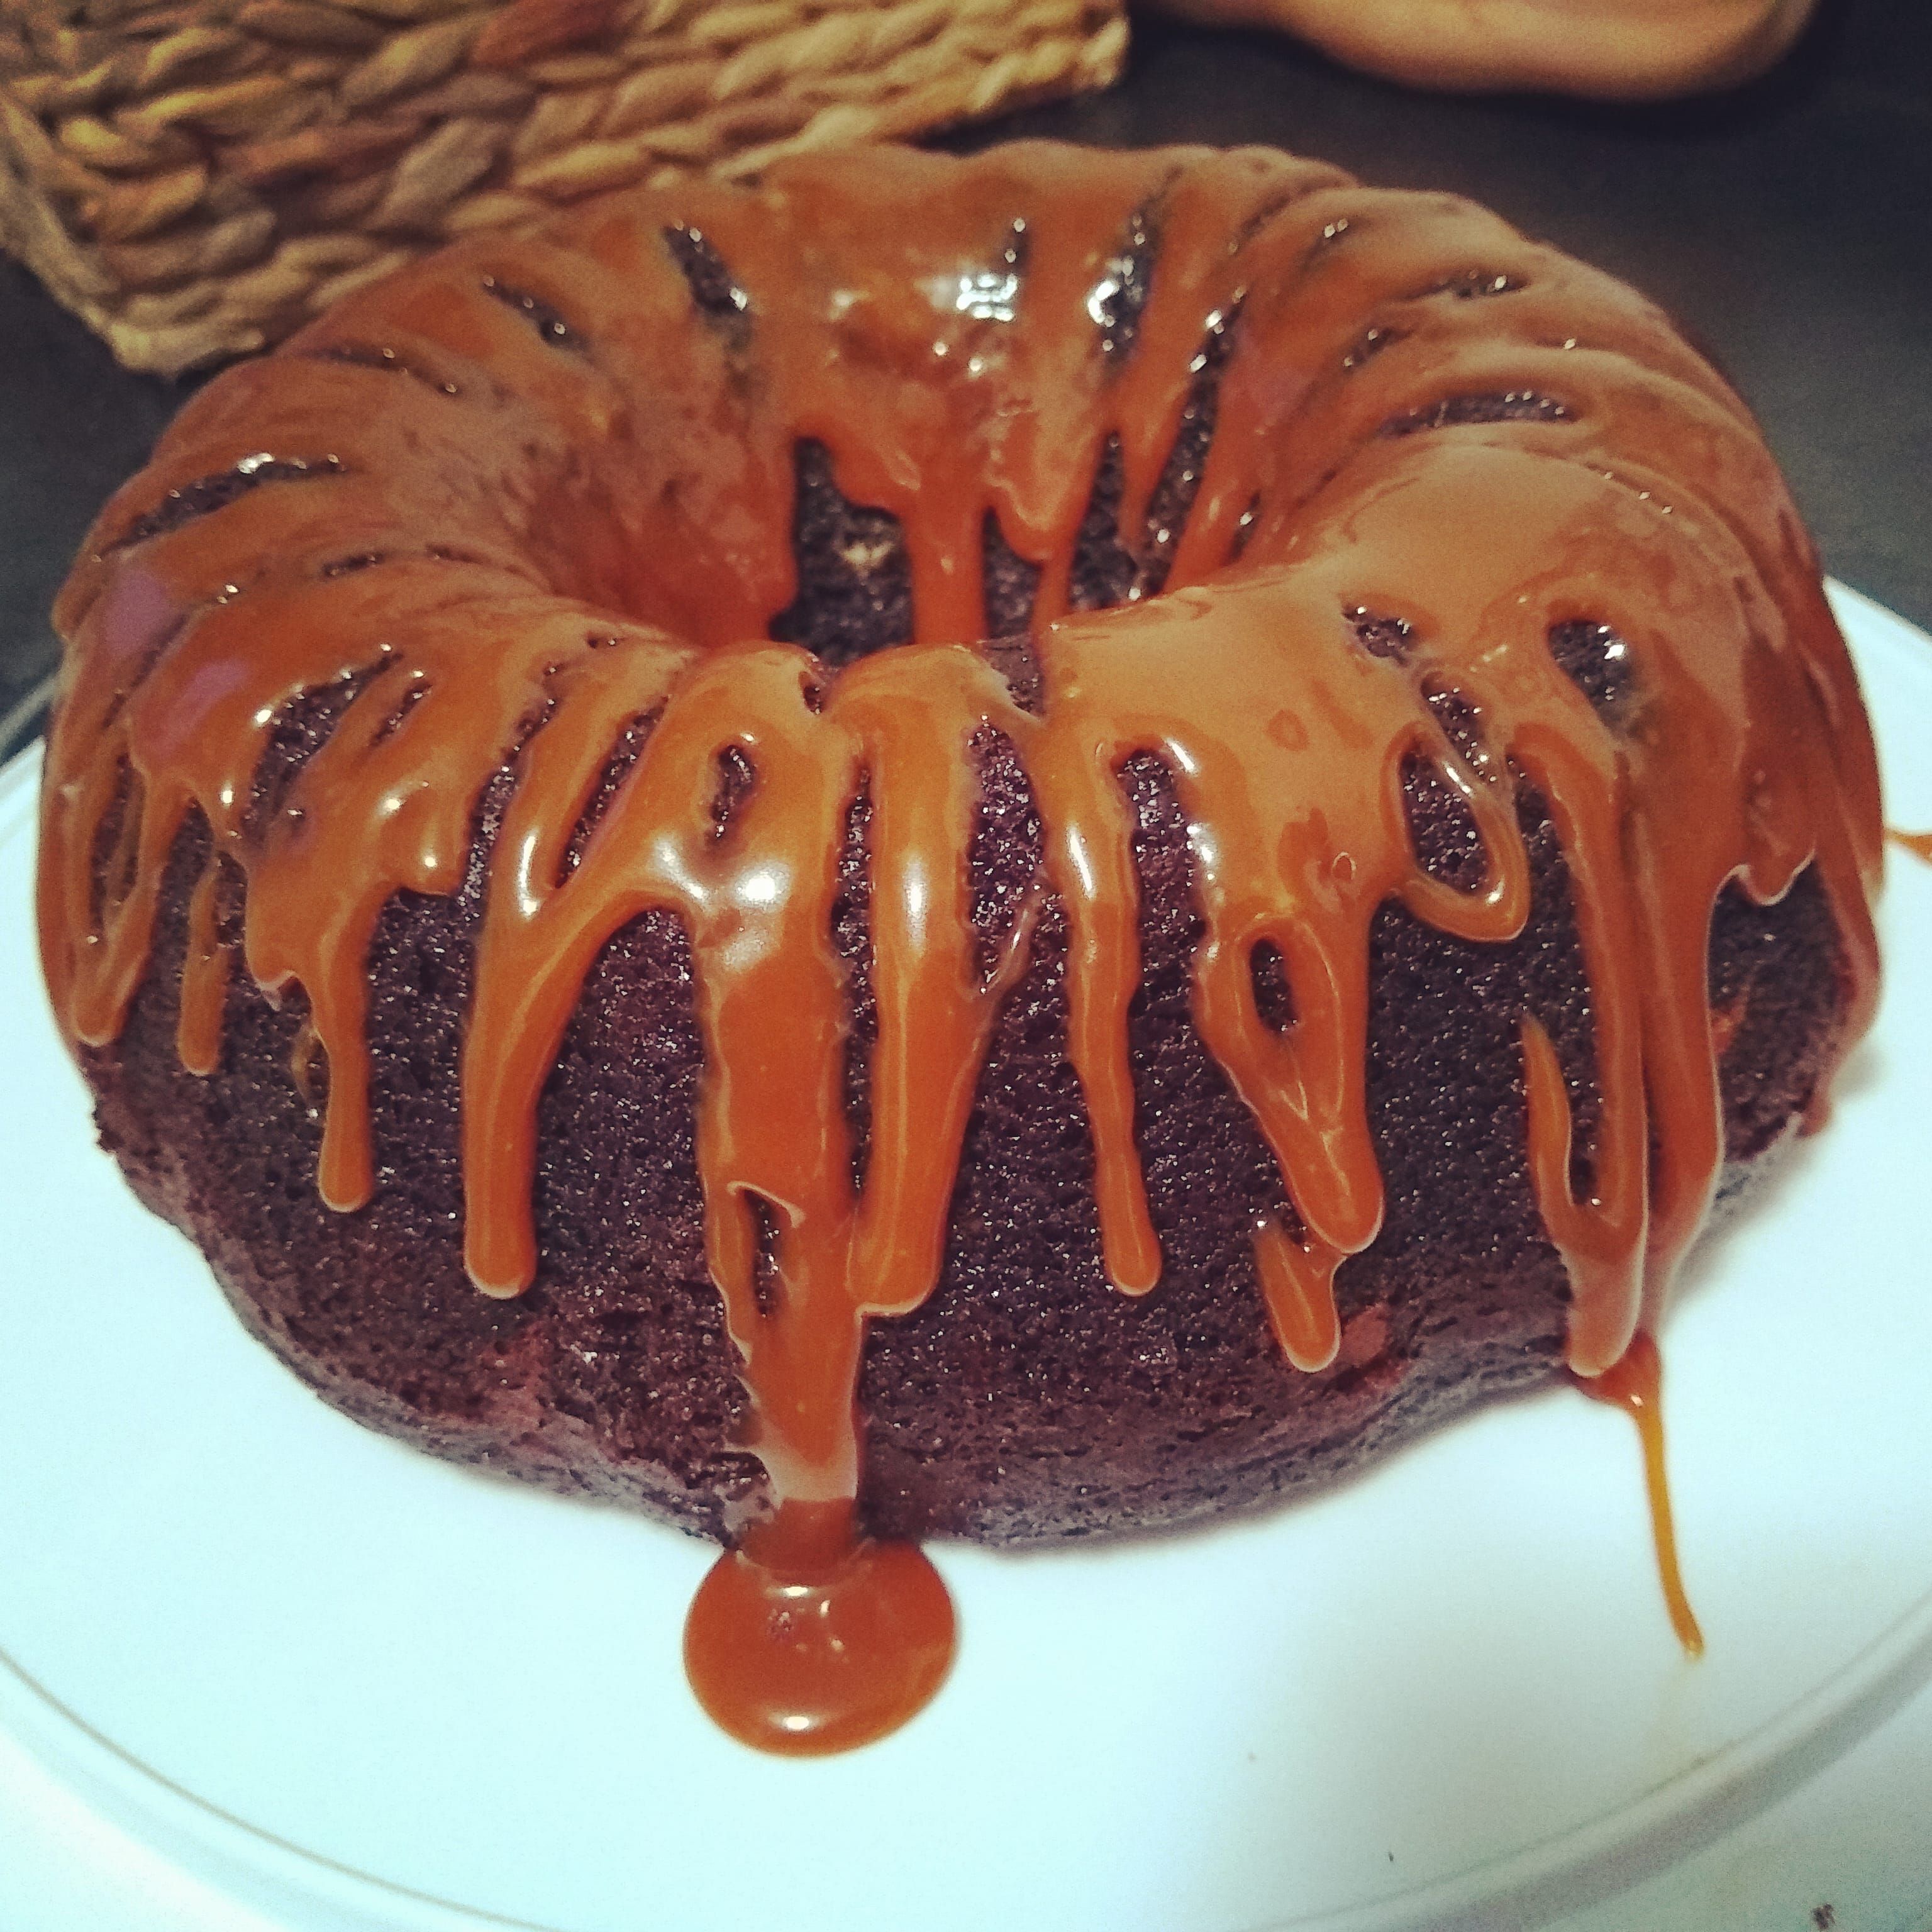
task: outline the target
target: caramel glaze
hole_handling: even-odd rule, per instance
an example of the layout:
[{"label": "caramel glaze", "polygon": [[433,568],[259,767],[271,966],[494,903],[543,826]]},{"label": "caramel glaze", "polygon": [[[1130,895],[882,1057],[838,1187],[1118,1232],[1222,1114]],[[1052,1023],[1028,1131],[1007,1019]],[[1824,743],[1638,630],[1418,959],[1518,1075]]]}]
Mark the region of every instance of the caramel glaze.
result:
[{"label": "caramel glaze", "polygon": [[1910,853],[1922,861],[1932,863],[1932,831],[1917,832],[1888,828],[1886,835],[1888,840],[1900,848]]},{"label": "caramel glaze", "polygon": [[1598,1377],[1577,1378],[1585,1393],[1628,1414],[1637,1426],[1644,1460],[1646,1491],[1659,1575],[1672,1628],[1687,1654],[1700,1656],[1704,1649],[1704,1638],[1683,1583],[1667,1478],[1661,1403],[1662,1362],[1653,1336],[1640,1330],[1619,1360]]},{"label": "caramel glaze", "polygon": [[[1336,1354],[1335,1271],[1376,1238],[1383,1201],[1364,1095],[1370,922],[1386,900],[1457,936],[1508,940],[1529,901],[1513,788],[1533,785],[1562,838],[1591,989],[1602,1109],[1587,1191],[1573,1187],[1570,1090],[1540,1026],[1522,1024],[1532,1184],[1574,1286],[1568,1360],[1586,1379],[1625,1361],[1704,1215],[1724,1151],[1706,965],[1712,903],[1728,880],[1768,902],[1815,866],[1841,930],[1852,1038],[1872,1011],[1880,829],[1872,744],[1812,550],[1747,411],[1635,293],[1451,197],[1366,190],[1334,170],[1259,150],[1111,154],[1028,144],[962,161],[897,152],[794,160],[752,188],[693,184],[594,203],[526,238],[478,238],[346,299],[302,336],[206,388],[104,515],[57,608],[68,652],[45,790],[40,918],[54,1004],[75,1041],[112,1041],[146,969],[165,860],[190,812],[247,880],[242,964],[268,993],[300,984],[329,1073],[317,1184],[345,1212],[377,1185],[367,1104],[364,955],[388,898],[455,888],[488,781],[509,761],[516,787],[492,851],[463,1072],[467,1262],[482,1292],[517,1295],[538,1273],[530,1203],[537,1101],[591,962],[627,920],[667,908],[690,934],[706,1056],[698,1137],[710,1263],[739,1352],[774,1508],[700,1595],[687,1654],[706,1704],[737,1734],[776,1749],[833,1748],[891,1728],[938,1682],[951,1615],[922,1558],[860,1540],[856,1379],[866,1323],[916,1308],[938,1276],[956,1163],[995,1009],[1028,959],[1028,918],[984,974],[968,938],[972,734],[990,725],[1016,748],[1047,833],[1042,878],[1070,922],[1070,1050],[1089,1112],[1105,1267],[1120,1292],[1149,1293],[1162,1270],[1137,1157],[1126,1018],[1138,982],[1136,878],[1119,768],[1150,752],[1171,770],[1189,820],[1205,931],[1193,962],[1198,1028],[1274,1151],[1298,1225],[1256,1228],[1256,1274],[1286,1357],[1312,1371]],[[767,632],[794,596],[794,449],[822,442],[845,496],[899,518],[910,559],[914,637],[837,674]],[[1108,438],[1121,453],[1123,536],[1140,530],[1210,341],[1220,337],[1217,424],[1160,597],[1100,613],[1069,608],[1074,537]],[[862,782],[870,794],[878,1030],[863,1186],[841,1096],[847,989],[830,934],[841,828]],[[1024,709],[980,645],[988,518],[1040,574],[1031,641],[1040,692]],[[1433,764],[1480,829],[1488,878],[1464,894],[1426,874],[1410,845],[1400,774],[1411,758]],[[265,823],[250,808],[254,776],[276,717],[301,695],[352,679],[352,700]],[[196,896],[181,1010],[184,1064],[212,1070],[232,949],[217,933],[212,879]],[[1627,640],[1638,701],[1613,729],[1552,658],[1551,627],[1587,619]],[[616,741],[649,719],[649,741],[570,866],[571,842]],[[1473,709],[1495,755],[1479,772],[1449,743],[1426,698],[1448,690]],[[1258,1012],[1250,955],[1264,941],[1280,952],[1296,1020],[1278,1032]],[[736,748],[754,782],[722,840],[711,814],[721,753]],[[1532,404],[1513,420],[1468,422],[1445,403],[1497,394]],[[1406,626],[1399,655],[1364,650],[1349,615]],[[118,812],[127,849],[101,895],[95,847]],[[759,1219],[776,1228],[776,1292],[760,1298]]]}]

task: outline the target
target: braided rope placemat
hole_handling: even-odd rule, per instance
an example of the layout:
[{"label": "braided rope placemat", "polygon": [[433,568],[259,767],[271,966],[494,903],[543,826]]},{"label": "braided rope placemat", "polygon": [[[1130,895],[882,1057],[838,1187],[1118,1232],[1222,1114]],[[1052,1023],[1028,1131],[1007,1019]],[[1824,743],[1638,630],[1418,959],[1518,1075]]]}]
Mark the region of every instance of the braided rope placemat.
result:
[{"label": "braided rope placemat", "polygon": [[587,194],[699,169],[747,174],[788,150],[910,135],[1112,80],[1127,43],[1120,0],[0,0],[0,246],[19,256],[131,367],[169,373],[260,347],[292,331],[348,290],[471,229],[520,224]]}]

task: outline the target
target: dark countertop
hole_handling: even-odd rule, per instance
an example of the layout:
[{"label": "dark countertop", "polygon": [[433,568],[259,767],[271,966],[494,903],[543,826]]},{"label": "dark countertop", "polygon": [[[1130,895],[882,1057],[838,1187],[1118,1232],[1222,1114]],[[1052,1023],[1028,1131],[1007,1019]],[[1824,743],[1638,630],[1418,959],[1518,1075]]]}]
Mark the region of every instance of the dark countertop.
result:
[{"label": "dark countertop", "polygon": [[[1542,99],[1424,96],[1352,74],[1281,40],[1139,21],[1130,75],[1110,93],[1018,116],[970,138],[1028,133],[1130,146],[1178,141],[1270,142],[1333,160],[1377,184],[1450,188],[1492,205],[1514,223],[1633,280],[1682,319],[1757,409],[1833,574],[1932,628],[1932,10],[1915,0],[1826,0],[1821,20],[1780,70],[1738,95],[1660,107],[1613,108]],[[14,264],[0,265],[0,718],[46,677],[55,658],[44,612],[99,502],[137,465],[185,391],[124,372]]]}]

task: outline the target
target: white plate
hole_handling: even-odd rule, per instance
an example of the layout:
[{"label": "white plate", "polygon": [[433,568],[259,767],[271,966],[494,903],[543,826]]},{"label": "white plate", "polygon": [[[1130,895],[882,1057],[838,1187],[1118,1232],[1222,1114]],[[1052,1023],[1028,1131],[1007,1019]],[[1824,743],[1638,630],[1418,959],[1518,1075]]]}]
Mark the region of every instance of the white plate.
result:
[{"label": "white plate", "polygon": [[[1529,1922],[1656,1870],[1823,1765],[1932,1670],[1932,1430],[1923,1384],[1932,1331],[1922,1232],[1932,1021],[1914,966],[1932,942],[1932,871],[1895,862],[1882,920],[1895,977],[1877,1030],[1842,1080],[1838,1118],[1759,1211],[1710,1254],[1666,1336],[1671,1459],[1687,1572],[1710,1648],[1692,1664],[1671,1639],[1653,1574],[1634,1437],[1622,1417],[1562,1392],[1486,1412],[1329,1497],[1256,1524],[1111,1550],[1015,1557],[942,1547],[964,1634],[953,1676],[925,1715],[878,1747],[829,1762],[770,1761],[731,1744],[698,1714],[678,1667],[680,1622],[706,1547],[628,1518],[476,1480],[364,1432],[323,1408],[241,1331],[192,1249],[137,1207],[88,1133],[83,1094],[46,1019],[28,932],[32,784],[16,768],[0,797],[0,990],[13,1011],[0,1063],[0,1720],[93,1803],[234,1894],[302,1927],[635,1928],[1108,1928],[1108,1932],[1243,1932]],[[1876,605],[1840,596],[1876,718],[1898,820],[1932,821],[1932,784],[1910,760],[1932,725],[1932,646]]]}]

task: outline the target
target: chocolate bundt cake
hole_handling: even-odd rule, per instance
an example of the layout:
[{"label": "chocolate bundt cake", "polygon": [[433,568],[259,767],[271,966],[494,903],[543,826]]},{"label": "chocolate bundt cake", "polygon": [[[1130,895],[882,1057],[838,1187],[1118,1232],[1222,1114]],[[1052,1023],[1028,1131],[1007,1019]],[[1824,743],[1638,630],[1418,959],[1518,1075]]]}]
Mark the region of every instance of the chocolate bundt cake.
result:
[{"label": "chocolate bundt cake", "polygon": [[[67,668],[46,773],[40,909],[47,977],[113,1152],[144,1198],[200,1243],[244,1321],[330,1402],[440,1454],[631,1504],[737,1544],[700,1598],[687,1654],[706,1702],[761,1742],[820,1748],[883,1729],[938,1681],[950,1612],[907,1539],[940,1533],[1012,1542],[1179,1524],[1324,1483],[1482,1399],[1628,1361],[1718,1196],[1808,1116],[1873,1006],[1879,812],[1870,734],[1811,548],[1748,412],[1712,368],[1635,293],[1451,197],[1366,190],[1333,169],[1260,150],[1117,154],[1021,145],[962,160],[896,152],[795,159],[750,188],[692,183],[591,204],[523,238],[481,237],[354,295],[282,349],[211,382],[104,514],[57,607]],[[884,1685],[816,1692],[769,1612],[804,1590]]]}]

